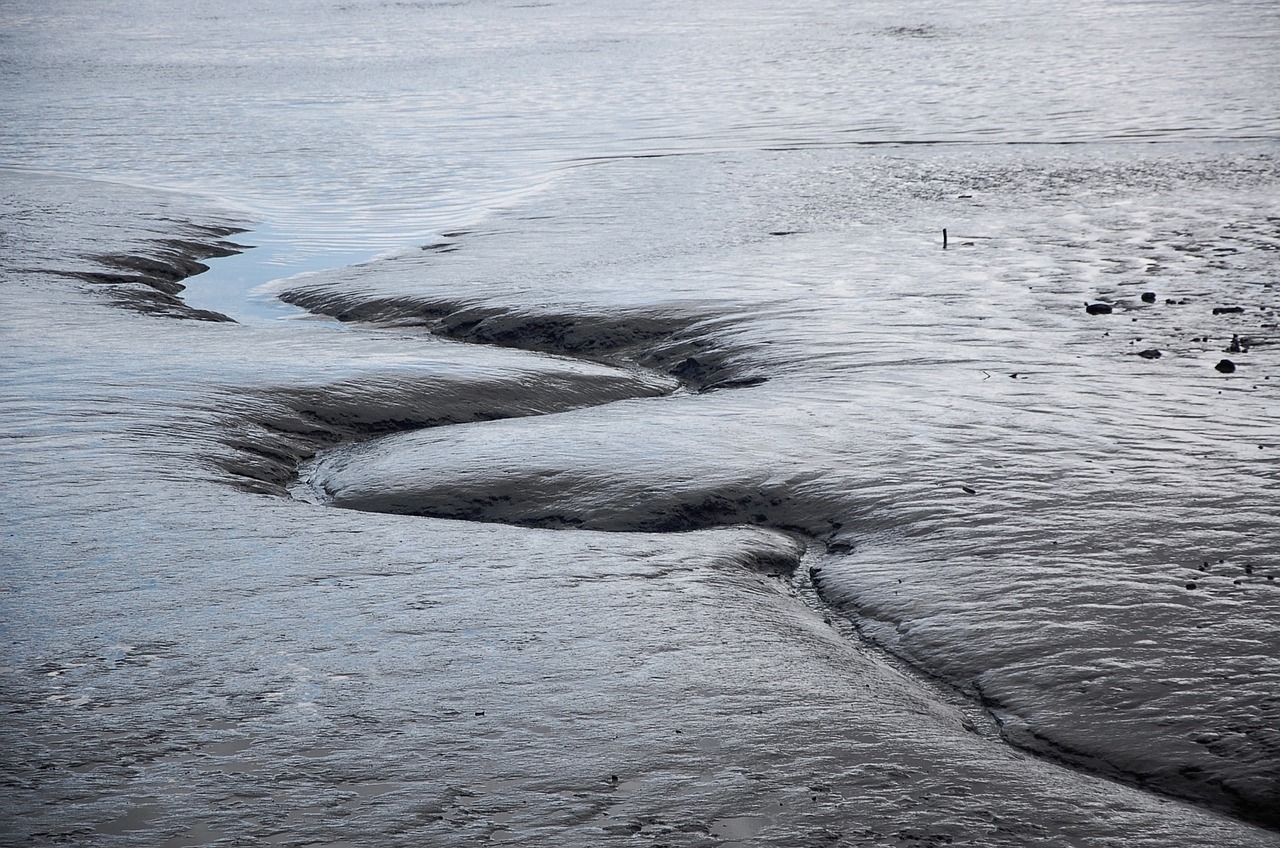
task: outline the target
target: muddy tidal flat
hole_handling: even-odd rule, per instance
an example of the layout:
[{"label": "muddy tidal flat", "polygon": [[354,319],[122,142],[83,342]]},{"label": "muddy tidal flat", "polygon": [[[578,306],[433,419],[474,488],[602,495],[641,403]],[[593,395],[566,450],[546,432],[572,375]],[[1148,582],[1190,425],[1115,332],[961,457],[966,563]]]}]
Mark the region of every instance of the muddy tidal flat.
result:
[{"label": "muddy tidal flat", "polygon": [[112,2],[109,16],[21,1],[0,13],[7,100],[0,108],[0,716],[0,845],[367,846],[1280,846],[1280,120],[1277,10],[1264,3],[1035,4],[1015,10],[975,0],[940,13],[924,4],[685,5],[323,2],[184,9]]}]

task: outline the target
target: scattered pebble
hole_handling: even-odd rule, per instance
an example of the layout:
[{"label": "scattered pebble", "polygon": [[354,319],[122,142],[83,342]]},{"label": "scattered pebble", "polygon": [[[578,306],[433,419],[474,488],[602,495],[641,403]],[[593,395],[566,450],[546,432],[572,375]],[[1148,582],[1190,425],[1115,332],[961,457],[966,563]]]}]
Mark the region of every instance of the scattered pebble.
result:
[{"label": "scattered pebble", "polygon": [[961,486],[962,490],[967,493],[971,495],[976,494],[976,490],[967,486]]},{"label": "scattered pebble", "polygon": [[1187,582],[1186,585],[1186,589],[1193,590],[1197,589],[1197,584],[1194,582]]},{"label": "scattered pebble", "polygon": [[1239,306],[1233,306],[1231,307],[1216,307],[1212,310],[1214,315],[1229,314],[1238,314],[1244,312],[1244,308]]},{"label": "scattered pebble", "polygon": [[1109,314],[1113,312],[1113,308],[1110,304],[1102,303],[1086,303],[1086,312],[1092,315]]},{"label": "scattered pebble", "polygon": [[1162,356],[1162,351],[1153,348],[1139,351],[1137,355],[1145,359],[1153,360],[1158,359]]},{"label": "scattered pebble", "polygon": [[1222,373],[1227,374],[1234,373],[1236,369],[1235,363],[1228,359],[1222,359],[1215,367],[1216,370]]},{"label": "scattered pebble", "polygon": [[1141,296],[1142,301],[1146,303],[1153,303],[1156,301],[1157,297],[1155,292],[1147,291],[1149,292],[1144,292]]}]

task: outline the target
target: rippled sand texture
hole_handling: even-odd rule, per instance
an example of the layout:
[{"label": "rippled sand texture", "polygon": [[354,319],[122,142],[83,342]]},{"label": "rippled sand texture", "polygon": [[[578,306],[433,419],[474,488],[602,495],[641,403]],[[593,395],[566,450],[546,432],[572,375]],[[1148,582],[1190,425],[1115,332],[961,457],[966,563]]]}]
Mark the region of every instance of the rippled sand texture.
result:
[{"label": "rippled sand texture", "polygon": [[[356,3],[167,6],[121,2],[90,14],[21,1],[6,6],[0,146],[3,215],[0,409],[4,531],[0,836],[6,844],[551,845],[1280,845],[1279,279],[1279,11],[1266,3],[1033,6],[860,4],[642,6]],[[281,322],[243,287],[308,269],[269,288],[309,317]]]},{"label": "rippled sand texture", "polygon": [[[706,331],[728,346],[720,367],[767,382],[528,419],[395,435],[329,453],[310,472],[312,484],[335,505],[377,511],[604,530],[670,530],[747,522],[800,533],[834,552],[814,568],[818,589],[883,646],[981,698],[1017,744],[1267,821],[1277,808],[1277,575],[1276,450],[1276,294],[1266,281],[1277,246],[1274,166],[1265,155],[1174,157],[1112,148],[1102,169],[1093,153],[959,159],[929,156],[930,179],[912,182],[918,156],[864,155],[865,175],[830,154],[800,154],[796,184],[844,202],[807,214],[800,194],[770,184],[766,198],[790,214],[769,210],[750,156],[729,175],[703,180],[697,158],[598,167],[562,182],[563,198],[459,240],[457,250],[368,265],[309,280],[284,298],[343,316],[371,317],[374,303],[396,327],[422,326],[468,340],[549,349],[571,348],[540,332],[548,315],[579,313],[586,328],[621,300],[654,299],[652,311],[701,310],[733,319]],[[891,236],[906,207],[946,221],[967,212],[982,237],[953,252],[913,233]],[[654,213],[576,227],[574,209],[595,209],[629,176],[645,179]],[[677,209],[726,206],[728,197],[750,198],[710,245]],[[1214,370],[1233,334],[1251,339],[1232,376]],[[896,173],[897,196],[863,194],[873,174]],[[1116,305],[1110,315],[1089,315],[1083,305],[1098,298]],[[927,196],[939,181],[972,197]],[[1246,305],[1247,313],[1214,314],[1223,304]],[[1106,206],[1097,210],[1088,194],[1106,189]],[[628,244],[625,228],[645,233],[645,242]],[[1136,356],[1137,348],[1163,350],[1159,360]],[[1176,211],[1170,196],[1198,199]],[[690,290],[664,282],[678,273]]]},{"label": "rippled sand texture", "polygon": [[[280,472],[319,445],[353,439],[416,482],[434,460],[462,493],[503,490],[517,513],[551,509],[624,529],[635,515],[614,502],[652,483],[667,504],[768,472],[782,458],[739,438],[728,451],[733,411],[766,386],[670,396],[675,380],[568,359],[445,341],[402,329],[266,328],[164,318],[119,309],[64,276],[34,269],[63,257],[38,250],[50,220],[29,196],[30,179],[8,180],[27,270],[6,269],[5,491],[4,836],[8,844],[199,845],[235,837],[273,844],[630,844],[638,834],[668,845],[912,844],[950,840],[995,846],[1064,839],[1085,844],[1275,844],[1273,833],[1015,752],[997,738],[976,706],[888,667],[878,653],[826,621],[808,583],[802,533],[769,529],[770,520],[719,515],[706,522],[738,525],[687,532],[554,531],[327,508],[276,494]],[[197,235],[169,217],[207,215],[167,197],[156,221],[152,199],[109,186],[40,180],[40,196],[66,192],[88,208],[111,202],[122,240]],[[845,519],[860,546],[891,530],[839,512],[843,497],[811,463],[807,489],[787,467],[778,487]],[[458,423],[417,432],[450,435],[448,448],[402,452],[396,439],[366,441],[372,431]],[[506,438],[505,459],[479,459],[468,433]],[[96,249],[116,228],[92,217],[72,223]],[[566,480],[557,493],[531,483],[549,468]],[[583,495],[570,484],[596,470],[597,494]],[[721,437],[705,437],[708,417],[727,423]],[[664,437],[644,421],[665,411]],[[346,453],[322,451],[321,470]],[[682,485],[690,466],[707,474]]]}]

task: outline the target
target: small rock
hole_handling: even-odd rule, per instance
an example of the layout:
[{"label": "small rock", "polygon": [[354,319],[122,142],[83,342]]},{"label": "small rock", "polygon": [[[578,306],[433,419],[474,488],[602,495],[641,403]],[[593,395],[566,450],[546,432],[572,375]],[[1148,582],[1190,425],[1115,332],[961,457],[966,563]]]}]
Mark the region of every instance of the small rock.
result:
[{"label": "small rock", "polygon": [[1239,306],[1234,306],[1232,307],[1216,307],[1212,310],[1214,315],[1229,314],[1238,314],[1244,312],[1244,308]]},{"label": "small rock", "polygon": [[961,486],[962,490],[967,493],[972,495],[976,494],[976,490],[970,487],[966,486]]},{"label": "small rock", "polygon": [[1145,350],[1139,351],[1137,355],[1145,359],[1153,360],[1158,359],[1162,356],[1162,352],[1157,349],[1147,349]]},{"label": "small rock", "polygon": [[1155,292],[1147,291],[1149,292],[1144,292],[1141,296],[1141,300],[1146,303],[1153,303],[1156,301],[1157,297]]},{"label": "small rock", "polygon": [[695,358],[689,357],[672,367],[668,369],[668,373],[678,378],[690,380],[697,380],[701,379],[707,375],[707,368]]},{"label": "small rock", "polygon": [[1222,359],[1215,367],[1216,370],[1222,373],[1227,374],[1234,373],[1236,369],[1235,363],[1228,359]]},{"label": "small rock", "polygon": [[1194,582],[1187,582],[1186,585],[1186,589],[1190,590],[1194,590],[1197,588],[1197,584]]},{"label": "small rock", "polygon": [[1102,303],[1086,303],[1086,312],[1091,315],[1111,314],[1113,310],[1113,308],[1110,304]]}]

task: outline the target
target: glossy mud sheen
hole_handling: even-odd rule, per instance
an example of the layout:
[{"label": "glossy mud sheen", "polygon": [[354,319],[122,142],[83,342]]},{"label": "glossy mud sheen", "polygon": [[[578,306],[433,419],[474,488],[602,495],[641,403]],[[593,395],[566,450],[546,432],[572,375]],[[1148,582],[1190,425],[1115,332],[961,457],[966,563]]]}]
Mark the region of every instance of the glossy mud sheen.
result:
[{"label": "glossy mud sheen", "polygon": [[1277,12],[1269,3],[961,4],[944,12],[910,4],[591,6],[465,2],[229,5],[114,4],[107,15],[13,3],[4,10],[4,242],[4,550],[5,842],[121,845],[280,844],[776,845],[1277,844],[1280,803],[1280,589],[1277,110]]}]

